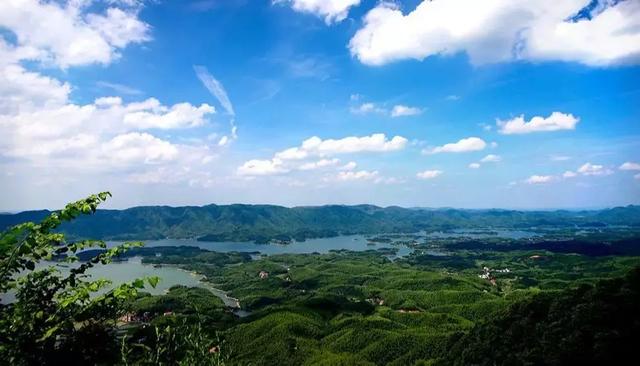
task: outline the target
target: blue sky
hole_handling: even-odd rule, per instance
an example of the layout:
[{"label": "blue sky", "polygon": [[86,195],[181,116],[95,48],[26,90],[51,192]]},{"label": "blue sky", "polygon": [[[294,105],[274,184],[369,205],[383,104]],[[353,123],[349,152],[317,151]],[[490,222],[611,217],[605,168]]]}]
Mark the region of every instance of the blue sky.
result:
[{"label": "blue sky", "polygon": [[635,1],[567,1],[560,5],[546,0],[522,4],[506,1],[452,1],[284,0],[275,1],[221,0],[174,1],[102,0],[49,1],[11,0],[0,6],[0,211],[55,207],[95,191],[109,190],[115,193],[109,207],[164,204],[197,205],[212,203],[270,203],[291,206],[335,203],[441,207],[568,208],[603,207],[640,203],[640,5]]}]

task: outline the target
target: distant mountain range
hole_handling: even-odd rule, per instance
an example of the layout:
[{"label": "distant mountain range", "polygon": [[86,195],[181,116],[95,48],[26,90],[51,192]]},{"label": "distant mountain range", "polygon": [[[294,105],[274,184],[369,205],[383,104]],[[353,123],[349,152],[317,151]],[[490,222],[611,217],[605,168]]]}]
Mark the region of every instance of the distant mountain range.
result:
[{"label": "distant mountain range", "polygon": [[[290,208],[271,205],[212,205],[198,207],[192,206],[183,207],[151,206],[136,207],[122,210],[98,210],[95,215],[83,217],[62,227],[62,231],[75,238],[92,238],[110,240],[137,240],[171,238],[194,238],[210,241],[249,241],[264,242],[274,239],[294,238],[300,240],[316,237],[327,237],[342,234],[367,234],[401,232],[414,232],[422,230],[444,230],[464,228],[482,228],[493,227],[510,228],[600,226],[619,225],[640,226],[640,206],[633,205],[600,210],[576,211],[561,210],[551,211],[526,211],[495,209],[478,210],[456,209],[412,209],[393,206],[384,208],[371,205],[357,205],[353,206],[335,205]],[[0,214],[0,230],[25,221],[39,221],[51,212],[46,210],[21,212],[16,214]]]}]

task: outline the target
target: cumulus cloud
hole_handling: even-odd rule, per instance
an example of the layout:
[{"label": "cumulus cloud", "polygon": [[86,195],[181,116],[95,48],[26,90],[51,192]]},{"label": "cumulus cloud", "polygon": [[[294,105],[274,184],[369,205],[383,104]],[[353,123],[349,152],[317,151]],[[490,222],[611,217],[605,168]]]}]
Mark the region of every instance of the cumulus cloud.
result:
[{"label": "cumulus cloud", "polygon": [[130,44],[150,41],[149,26],[138,18],[138,9],[134,7],[119,8],[114,2],[101,13],[89,11],[89,1],[55,1],[21,0],[17,1],[0,1],[0,26],[10,30],[16,37],[18,47],[31,50],[28,54],[22,54],[21,59],[36,60],[46,64],[53,64],[63,68],[94,63],[109,64],[121,56],[119,52]]},{"label": "cumulus cloud", "polygon": [[543,132],[563,130],[574,130],[579,120],[571,114],[567,114],[559,112],[553,112],[550,116],[546,118],[539,116],[533,117],[529,122],[525,122],[523,114],[510,120],[504,121],[498,120],[496,123],[501,134],[525,134],[535,132]]},{"label": "cumulus cloud", "polygon": [[636,63],[640,58],[640,4],[636,1],[606,1],[592,9],[588,8],[589,0],[567,0],[560,3],[550,0],[528,1],[495,0],[489,1],[447,0],[424,0],[413,10],[404,15],[398,4],[391,2],[381,2],[366,14],[363,27],[357,31],[349,43],[350,52],[362,62],[369,65],[381,65],[398,60],[409,59],[421,60],[430,56],[466,53],[473,64],[480,64],[518,60],[544,61],[551,60],[577,62],[592,66],[605,66],[623,63]]},{"label": "cumulus cloud", "polygon": [[640,170],[640,163],[630,162],[626,162],[621,165],[620,164],[619,170],[632,171],[636,171]]},{"label": "cumulus cloud", "polygon": [[[33,70],[37,67],[68,69],[72,67],[97,63],[108,64],[120,56],[119,52],[130,44],[143,42],[150,39],[148,26],[137,18],[141,2],[108,1],[105,7],[92,7],[88,1],[51,1],[19,0],[0,2],[0,27],[6,31],[0,34],[0,159],[4,167],[19,161],[23,170],[56,167],[49,173],[51,181],[62,180],[67,176],[89,173],[97,179],[121,174],[129,177],[131,182],[152,182],[155,177],[166,176],[166,172],[192,168],[192,179],[204,181],[206,165],[213,161],[217,152],[202,141],[185,142],[180,140],[181,130],[193,128],[206,129],[209,116],[215,113],[215,109],[205,103],[199,106],[188,103],[165,105],[155,98],[126,103],[118,96],[105,96],[88,103],[73,103],[70,97],[72,86],[68,83]],[[117,84],[100,82],[96,85],[122,94],[137,95],[139,90]],[[172,137],[165,136],[170,130]],[[185,174],[180,179],[188,179]]]},{"label": "cumulus cloud", "polygon": [[[403,149],[407,144],[408,140],[401,136],[395,136],[389,140],[384,134],[373,134],[361,137],[351,136],[340,139],[328,139],[324,140],[316,136],[304,140],[300,146],[286,149],[275,153],[271,160],[252,160],[246,163],[237,170],[240,175],[252,175],[251,172],[255,170],[258,175],[281,174],[295,169],[304,170],[312,170],[319,167],[338,166],[339,160],[331,156],[345,154],[375,152],[390,152]],[[350,162],[338,169],[344,171],[350,171],[356,168],[356,162]],[[316,161],[308,161],[314,158],[322,158]],[[274,166],[278,169],[271,169],[270,166]]]},{"label": "cumulus cloud", "polygon": [[556,178],[555,177],[547,175],[546,176],[538,175],[532,175],[527,180],[526,178],[525,183],[530,184],[543,184],[548,183],[554,180]]},{"label": "cumulus cloud", "polygon": [[114,162],[118,164],[128,164],[132,162],[143,162],[147,164],[151,164],[158,163],[175,159],[178,154],[178,148],[169,142],[162,140],[147,133],[139,133],[134,132],[125,134],[119,135],[102,144],[101,148],[106,156]]},{"label": "cumulus cloud", "polygon": [[347,16],[350,8],[359,5],[361,0],[273,0],[273,4],[288,4],[295,10],[301,12],[313,14],[324,19],[327,24],[343,21]]},{"label": "cumulus cloud", "polygon": [[[62,105],[66,102],[71,91],[71,86],[58,80],[33,72],[28,71],[19,64],[3,64],[2,60],[3,56],[2,52],[0,51],[0,114],[11,113],[16,113],[21,110],[26,111],[44,107],[54,107]],[[0,50],[4,44],[1,38],[0,39]]]},{"label": "cumulus cloud", "polygon": [[269,160],[260,160],[256,159],[247,161],[237,169],[238,175],[245,176],[255,176],[274,175],[278,174],[287,173],[289,170],[285,168],[282,160],[276,158]]},{"label": "cumulus cloud", "polygon": [[93,104],[80,105],[68,103],[60,106],[50,108],[46,107],[26,112],[0,115],[0,156],[22,159],[36,165],[46,162],[66,165],[84,165],[93,167],[126,166],[137,164],[149,164],[172,161],[188,155],[196,159],[200,159],[211,154],[207,146],[191,147],[187,145],[177,144],[158,138],[147,132],[136,132],[142,130],[165,129],[183,129],[203,125],[206,121],[206,115],[214,113],[213,108],[205,104],[198,107],[183,102],[169,107],[152,98],[142,102],[123,104],[121,99],[117,97],[98,98]]},{"label": "cumulus cloud", "polygon": [[368,102],[367,103],[363,103],[358,106],[352,107],[350,109],[351,113],[355,114],[359,114],[361,115],[373,113],[386,114],[387,112],[386,108],[381,107],[374,103]]},{"label": "cumulus cloud", "polygon": [[421,152],[424,154],[451,153],[458,153],[475,151],[479,151],[484,149],[487,145],[485,141],[477,137],[468,137],[460,140],[454,143],[450,143],[440,146],[429,149],[426,149]]},{"label": "cumulus cloud", "polygon": [[352,161],[349,162],[340,167],[339,166],[339,170],[345,171],[349,171],[353,170],[357,167],[357,163]]},{"label": "cumulus cloud", "polygon": [[578,168],[577,172],[583,175],[590,176],[603,176],[613,174],[612,170],[603,166],[603,165],[592,164],[588,162],[584,164]]},{"label": "cumulus cloud", "polygon": [[340,160],[336,158],[332,158],[334,159],[321,159],[317,161],[310,162],[302,164],[299,168],[301,170],[314,170],[326,167],[337,166],[340,162]]},{"label": "cumulus cloud", "polygon": [[525,183],[532,184],[546,183],[563,179],[570,179],[580,176],[605,176],[613,174],[613,170],[610,169],[602,165],[593,164],[589,163],[586,163],[581,166],[575,171],[569,170],[566,171],[560,175],[556,176],[552,175],[534,175],[529,178],[525,180]]},{"label": "cumulus cloud", "polygon": [[501,156],[492,154],[488,154],[490,155],[487,155],[479,161],[482,163],[499,162],[502,160]]},{"label": "cumulus cloud", "polygon": [[389,140],[383,133],[371,134],[373,135],[359,137],[355,136],[351,136],[340,139],[328,139],[324,140],[316,136],[310,138],[304,141],[300,147],[289,149],[277,154],[280,158],[287,159],[299,159],[311,155],[321,156],[328,155],[367,152],[387,152],[401,150],[407,145],[408,140],[401,136],[395,136]]},{"label": "cumulus cloud", "polygon": [[393,117],[412,116],[421,114],[423,111],[421,108],[413,107],[402,105],[395,105],[392,110],[391,113],[391,117]]},{"label": "cumulus cloud", "polygon": [[[203,104],[197,108],[189,103],[179,103],[169,107],[162,106],[157,99],[152,98],[148,100],[152,104],[149,108],[128,112],[123,116],[124,123],[138,129],[150,129],[152,128],[165,129],[186,128],[200,126],[205,123],[205,115],[215,113],[215,109],[211,106]],[[114,104],[110,107],[114,108]]]},{"label": "cumulus cloud", "polygon": [[362,170],[360,171],[342,171],[337,174],[337,180],[342,181],[367,180],[375,179],[379,177],[379,171],[370,171]]},{"label": "cumulus cloud", "polygon": [[423,180],[428,180],[433,179],[443,174],[443,171],[439,170],[426,170],[416,174],[416,178]]}]

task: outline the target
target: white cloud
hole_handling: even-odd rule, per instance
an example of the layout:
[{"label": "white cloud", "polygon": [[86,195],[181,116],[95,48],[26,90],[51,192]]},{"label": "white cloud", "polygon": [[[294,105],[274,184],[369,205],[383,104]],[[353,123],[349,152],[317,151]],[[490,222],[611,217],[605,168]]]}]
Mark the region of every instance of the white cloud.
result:
[{"label": "white cloud", "polygon": [[236,124],[234,119],[231,119],[230,124],[230,135],[225,135],[220,138],[218,142],[218,146],[226,146],[230,145],[233,141],[237,140],[238,136],[237,131],[238,128]]},{"label": "white cloud", "polygon": [[149,110],[145,110],[137,111],[125,114],[124,119],[124,123],[139,129],[149,129],[153,128],[164,129],[184,128],[200,126],[205,123],[205,115],[215,113],[215,109],[211,106],[204,104],[198,107],[193,106],[188,103],[182,103],[176,104],[169,108],[161,106],[157,100],[150,99],[158,103],[156,107]]},{"label": "white cloud", "polygon": [[421,108],[405,106],[406,105],[395,105],[392,110],[391,113],[391,117],[393,117],[412,116],[421,114],[423,111]]},{"label": "white cloud", "polygon": [[84,65],[95,63],[109,64],[120,56],[119,51],[132,43],[141,43],[149,40],[149,26],[137,18],[137,8],[121,9],[117,7],[107,7],[104,13],[89,12],[89,1],[65,1],[12,0],[0,2],[0,26],[15,34],[19,47],[26,47],[33,51],[28,57],[24,55],[21,59],[36,60],[66,68],[71,66]]},{"label": "white cloud", "polygon": [[443,174],[444,173],[440,170],[426,170],[415,174],[418,179],[426,180],[433,179]]},{"label": "white cloud", "polygon": [[562,176],[564,178],[572,178],[577,176],[577,173],[576,173],[572,171],[565,171]]},{"label": "white cloud", "polygon": [[484,131],[488,131],[487,132],[492,130],[493,126],[485,123],[480,123],[478,124]]},{"label": "white cloud", "polygon": [[375,185],[376,184],[383,184],[387,185],[398,184],[402,184],[406,182],[406,180],[402,178],[390,177],[379,177],[374,180]]},{"label": "white cloud", "polygon": [[548,183],[554,180],[556,178],[552,176],[550,176],[533,175],[524,181],[526,182],[524,183],[531,184],[541,184]]},{"label": "white cloud", "polygon": [[501,134],[523,134],[535,132],[566,130],[574,130],[576,125],[580,120],[571,114],[566,114],[559,112],[553,112],[550,116],[546,118],[538,116],[533,117],[529,122],[525,122],[523,115],[506,121],[498,120],[496,123]]},{"label": "white cloud", "polygon": [[[408,142],[406,138],[397,135],[388,140],[384,134],[371,134],[373,135],[360,137],[354,136],[347,137],[340,139],[328,139],[324,140],[316,136],[304,140],[300,146],[286,149],[276,153],[271,160],[252,160],[245,163],[238,170],[239,175],[264,175],[285,173],[295,169],[302,170],[311,170],[321,167],[335,166],[339,163],[339,159],[331,158],[335,155],[370,152],[389,152],[403,149]],[[357,163],[352,162],[338,168],[344,172],[354,170]],[[307,160],[318,157],[322,159],[312,162]]]},{"label": "white cloud", "polygon": [[[125,104],[120,96],[106,96],[98,98],[92,103],[73,103],[70,97],[72,85],[34,70],[47,67],[67,68],[97,63],[107,64],[117,59],[125,46],[149,40],[149,26],[136,18],[143,3],[136,0],[109,0],[98,6],[92,6],[93,2],[81,0],[57,1],[11,0],[0,2],[0,27],[6,31],[0,33],[0,159],[2,168],[19,167],[22,180],[43,182],[64,182],[70,176],[78,177],[88,173],[96,183],[112,178],[117,182],[151,183],[160,179],[167,183],[179,181],[202,185],[213,182],[210,171],[217,152],[205,140],[182,135],[182,130],[195,127],[205,135],[211,134],[208,116],[216,111],[206,103],[198,106],[187,103],[164,105],[155,98]],[[96,86],[122,94],[137,95],[140,91],[131,87],[107,82],[97,82]]]},{"label": "white cloud", "polygon": [[336,178],[340,181],[368,180],[372,180],[380,176],[378,171],[370,171],[362,170],[360,171],[342,171],[337,174]]},{"label": "white cloud", "polygon": [[376,104],[374,103],[368,102],[360,105],[356,107],[351,107],[350,109],[351,113],[356,114],[363,114],[361,115],[372,113],[386,114],[387,110],[384,108],[380,107]]},{"label": "white cloud", "polygon": [[361,0],[273,0],[273,4],[285,3],[290,4],[294,10],[301,12],[313,14],[319,17],[323,17],[327,24],[344,20],[347,16],[350,8],[359,5]]},{"label": "white cloud", "polygon": [[449,95],[445,97],[445,100],[450,101],[457,101],[461,99],[461,97],[457,95]]},{"label": "white cloud", "polygon": [[179,153],[177,147],[170,143],[155,137],[147,133],[137,133],[133,132],[116,136],[102,145],[103,152],[113,163],[129,165],[136,162],[143,162],[146,164],[151,164],[174,160]]},{"label": "white cloud", "polygon": [[570,156],[554,155],[553,155],[549,158],[553,161],[566,161],[571,159],[571,157]]},{"label": "white cloud", "polygon": [[357,167],[357,163],[353,161],[351,161],[340,167],[339,166],[339,170],[345,171],[349,171],[353,170]]},{"label": "white cloud", "polygon": [[594,164],[588,163],[584,163],[577,171],[577,172],[583,175],[590,176],[603,176],[613,174],[613,171],[601,165]]},{"label": "white cloud", "polygon": [[203,66],[194,65],[194,69],[197,76],[210,93],[217,99],[226,112],[230,115],[235,115],[234,109],[232,104],[225,89],[222,84],[214,77],[209,73],[207,69]]},{"label": "white cloud", "polygon": [[301,160],[306,158],[310,156],[310,152],[300,147],[293,147],[279,152],[275,154],[275,157],[280,159],[287,160]]},{"label": "white cloud", "polygon": [[99,81],[95,84],[99,87],[109,89],[115,92],[120,94],[133,95],[140,95],[144,93],[141,90],[122,84],[103,81]]},{"label": "white cloud", "polygon": [[[44,107],[53,107],[62,105],[66,102],[71,91],[71,86],[67,83],[63,83],[57,80],[34,72],[30,72],[24,69],[21,65],[15,64],[2,65],[2,59],[3,55],[0,51],[0,114],[7,113],[16,113],[19,111],[26,111]],[[0,38],[0,47],[2,47],[2,41]]]},{"label": "white cloud", "polygon": [[[25,163],[37,166],[48,163],[64,166],[71,165],[93,169],[127,166],[175,161],[189,159],[197,160],[209,154],[208,147],[176,144],[156,137],[148,133],[141,133],[135,131],[152,128],[181,129],[203,124],[203,115],[211,112],[206,105],[196,107],[186,104],[169,107],[147,101],[142,103],[134,103],[123,105],[119,97],[98,98],[93,104],[82,105],[68,104],[54,108],[44,108],[36,111],[13,114],[0,115],[0,156],[23,159]],[[181,113],[182,109],[190,113]]]},{"label": "white cloud", "polygon": [[491,154],[487,155],[479,161],[482,163],[497,162],[499,162],[503,159],[498,155]]},{"label": "white cloud", "polygon": [[314,170],[322,168],[327,167],[335,166],[339,164],[340,160],[336,158],[332,158],[334,159],[322,159],[314,162],[310,162],[302,164],[299,168],[301,170]]},{"label": "white cloud", "polygon": [[310,138],[304,141],[301,146],[297,149],[308,154],[321,156],[326,155],[367,152],[385,152],[401,150],[406,146],[408,140],[401,136],[395,136],[391,139],[387,139],[384,133],[371,134],[373,135],[360,137],[354,136],[347,137],[340,139],[329,139],[323,140],[316,136]]},{"label": "white cloud", "polygon": [[635,171],[640,170],[640,163],[630,162],[626,162],[621,165],[620,164],[619,170],[624,170]]},{"label": "white cloud", "polygon": [[468,166],[468,168],[473,169],[478,169],[482,166],[478,163],[470,163]]},{"label": "white cloud", "polygon": [[424,154],[433,154],[446,152],[447,153],[458,153],[465,152],[478,151],[482,150],[486,147],[486,143],[481,139],[477,137],[471,137],[462,139],[457,142],[453,143],[449,143],[442,146],[436,147],[430,149],[426,149],[421,152]]},{"label": "white cloud", "polygon": [[282,160],[275,158],[271,160],[258,160],[256,159],[245,162],[242,166],[238,167],[237,171],[238,175],[245,176],[253,176],[274,175],[278,174],[287,173],[289,170],[284,167]]},{"label": "white cloud", "polygon": [[405,15],[396,3],[382,1],[364,17],[364,26],[358,30],[349,43],[350,52],[362,62],[369,65],[380,65],[403,59],[423,59],[430,56],[466,53],[473,64],[479,64],[517,60],[545,61],[550,60],[577,62],[593,66],[604,66],[622,63],[636,63],[640,58],[640,4],[636,1],[606,1],[580,18],[575,16],[590,3],[584,0],[565,0],[560,3],[550,0],[526,1],[499,0],[481,1],[456,0],[424,0],[412,11]]}]

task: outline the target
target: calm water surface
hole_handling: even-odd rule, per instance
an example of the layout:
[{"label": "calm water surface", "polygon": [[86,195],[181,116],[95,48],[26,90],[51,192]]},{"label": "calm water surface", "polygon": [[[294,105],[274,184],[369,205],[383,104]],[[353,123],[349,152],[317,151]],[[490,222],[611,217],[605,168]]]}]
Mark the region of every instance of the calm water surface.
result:
[{"label": "calm water surface", "polygon": [[[263,244],[256,244],[252,242],[205,242],[189,239],[168,239],[144,241],[146,247],[171,246],[195,246],[203,249],[220,252],[257,252],[268,255],[283,254],[327,253],[332,250],[341,250],[343,249],[355,251],[374,250],[380,248],[395,248],[399,249],[397,256],[405,256],[411,253],[412,249],[402,246],[394,246],[388,243],[378,243],[375,245],[367,245],[366,236],[360,235],[351,235],[349,236],[341,236],[329,238],[309,239],[303,242],[295,241],[287,245]],[[114,245],[119,244],[119,242],[111,242],[107,244]]]}]

